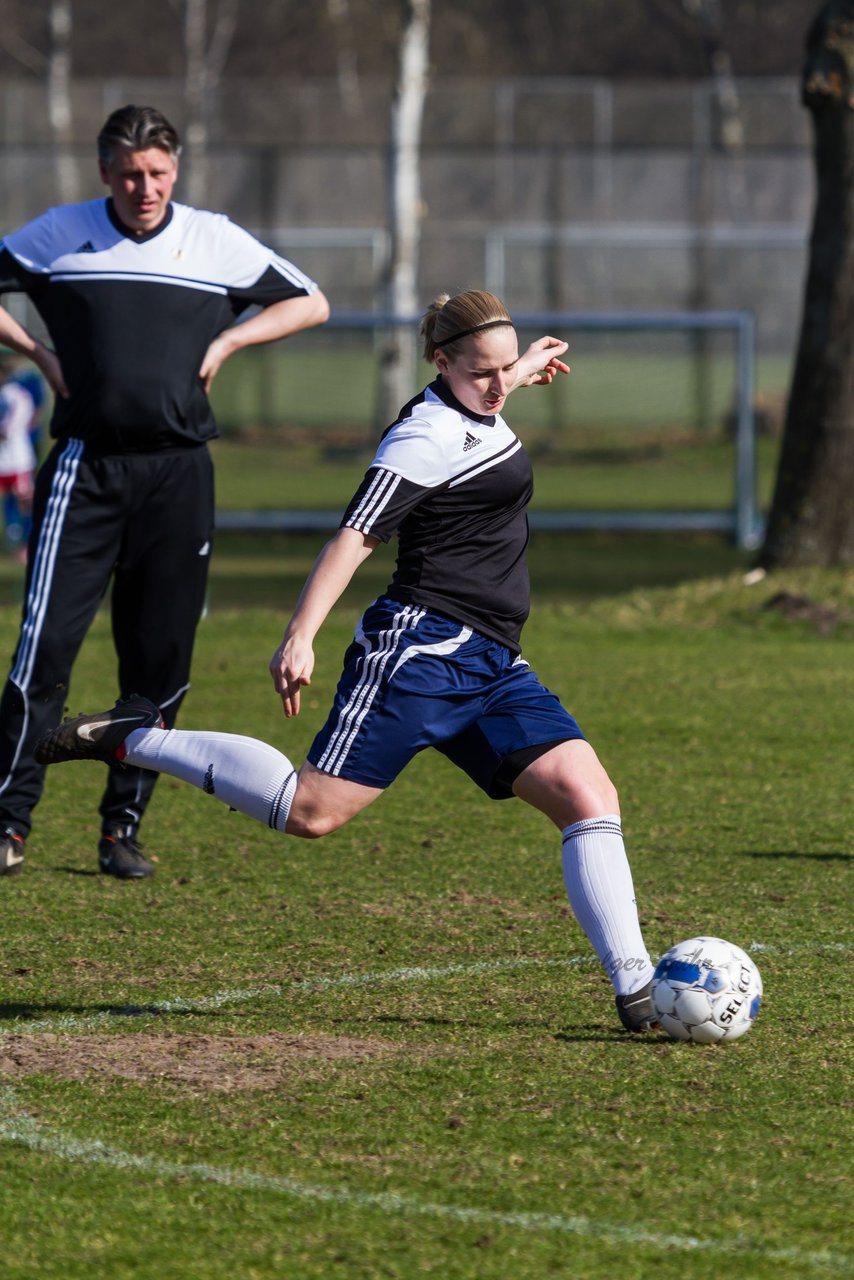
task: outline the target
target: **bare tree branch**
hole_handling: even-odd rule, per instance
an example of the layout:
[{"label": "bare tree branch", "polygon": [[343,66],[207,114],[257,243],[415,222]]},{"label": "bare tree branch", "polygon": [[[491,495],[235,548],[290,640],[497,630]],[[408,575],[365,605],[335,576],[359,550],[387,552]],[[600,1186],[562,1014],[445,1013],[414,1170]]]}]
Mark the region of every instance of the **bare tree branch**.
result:
[{"label": "bare tree branch", "polygon": [[350,0],[327,0],[327,9],[335,36],[338,84],[344,109],[349,115],[354,115],[359,111],[361,104],[361,91],[358,68],[357,43],[351,19]]},{"label": "bare tree branch", "polygon": [[28,69],[40,75],[44,72],[47,62],[47,56],[17,33],[12,27],[0,27],[0,48],[4,49],[9,55]]},{"label": "bare tree branch", "polygon": [[208,0],[184,0],[185,87],[187,107],[186,139],[189,158],[187,190],[189,203],[196,205],[206,203],[209,177],[209,137],[212,100],[227,59],[229,48],[236,29],[238,0],[219,0],[213,33],[208,43]]},{"label": "bare tree branch", "polygon": [[217,84],[223,73],[236,30],[239,0],[219,0],[216,18],[207,54],[208,76],[211,84]]}]

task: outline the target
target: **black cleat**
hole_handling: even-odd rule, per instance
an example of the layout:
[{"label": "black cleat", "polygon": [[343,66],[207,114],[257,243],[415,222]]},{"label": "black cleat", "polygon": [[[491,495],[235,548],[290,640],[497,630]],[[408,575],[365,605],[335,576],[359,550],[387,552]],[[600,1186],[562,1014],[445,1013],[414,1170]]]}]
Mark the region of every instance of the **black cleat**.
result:
[{"label": "black cleat", "polygon": [[102,835],[98,848],[100,869],[103,873],[122,879],[142,879],[153,875],[155,868],[143,855],[135,837],[134,827],[127,826],[113,828]]},{"label": "black cleat", "polygon": [[112,763],[122,758],[120,753],[126,736],[135,729],[164,727],[160,709],[148,699],[133,696],[124,700],[119,700],[111,710],[92,715],[82,715],[68,719],[42,737],[35,748],[35,758],[39,763],[47,765],[73,760],[98,760]]},{"label": "black cleat", "polygon": [[0,875],[11,875],[20,873],[24,861],[25,841],[24,837],[11,828],[7,828],[0,836]]},{"label": "black cleat", "polygon": [[616,997],[616,1006],[621,1023],[626,1030],[635,1033],[641,1033],[649,1030],[658,1029],[660,1025],[651,1002],[651,982],[631,995]]}]

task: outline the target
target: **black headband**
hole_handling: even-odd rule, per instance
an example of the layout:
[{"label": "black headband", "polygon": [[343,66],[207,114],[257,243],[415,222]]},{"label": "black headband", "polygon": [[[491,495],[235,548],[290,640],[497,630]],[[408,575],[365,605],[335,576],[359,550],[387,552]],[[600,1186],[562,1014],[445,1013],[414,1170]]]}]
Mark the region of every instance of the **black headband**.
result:
[{"label": "black headband", "polygon": [[500,319],[484,323],[459,332],[451,336],[438,341],[434,341],[434,347],[437,349],[450,344],[460,339],[491,328],[502,326],[508,326],[513,327],[513,322],[509,319]]}]

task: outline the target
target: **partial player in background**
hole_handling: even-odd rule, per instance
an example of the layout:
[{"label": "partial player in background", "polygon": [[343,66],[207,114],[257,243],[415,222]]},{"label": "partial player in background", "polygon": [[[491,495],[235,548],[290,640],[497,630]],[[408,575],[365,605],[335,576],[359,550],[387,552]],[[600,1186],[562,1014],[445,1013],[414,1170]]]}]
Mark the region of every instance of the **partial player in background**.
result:
[{"label": "partial player in background", "polygon": [[33,403],[33,414],[29,431],[30,438],[37,460],[40,458],[44,410],[47,402],[47,395],[44,380],[34,368],[18,361],[12,373],[12,380],[25,389],[31,396]]},{"label": "partial player in background", "polygon": [[6,544],[11,554],[22,562],[26,561],[26,545],[30,530],[33,493],[37,456],[33,441],[33,423],[37,416],[37,409],[32,389],[20,378],[15,359],[6,354],[0,354],[0,492],[3,496],[3,508]]},{"label": "partial player in background", "polygon": [[644,1031],[654,1021],[649,991],[653,969],[640,928],[615,787],[574,718],[539,680],[520,653],[520,635],[529,610],[527,509],[533,490],[531,465],[522,444],[501,416],[509,392],[570,372],[561,358],[568,344],[553,337],[541,337],[520,358],[515,328],[504,303],[489,293],[475,291],[437,299],[423,319],[424,356],[436,365],[438,377],[389,426],[335,537],[321,551],[269,668],[287,716],[299,714],[301,688],[312,681],[315,635],[354,574],[379,543],[398,535],[398,562],[387,592],[367,609],[348,650],[334,704],[299,773],[282,753],[259,741],[221,733],[164,731],[158,706],[133,698],[100,715],[71,719],[43,739],[37,753],[46,764],[77,758],[117,759],[179,777],[276,830],[311,839],[334,831],[376,800],[417,752],[431,745],[462,770],[493,800],[518,797],[544,813],[561,832],[565,883],[572,907],[613,984],[620,1021],[630,1031]]},{"label": "partial player in background", "polygon": [[[40,314],[54,349],[42,344],[0,307],[0,341],[34,362],[56,394],[50,432],[56,442],[37,475],[22,628],[0,705],[0,875],[19,872],[45,773],[32,754],[37,739],[61,715],[76,654],[109,585],[120,695],[139,692],[157,702],[171,726],[189,685],[193,643],[204,602],[214,523],[213,469],[206,443],[217,435],[207,392],[222,363],[247,346],[279,340],[326,321],[328,302],[311,279],[223,215],[188,207],[171,199],[178,175],[180,145],[174,126],[153,108],[130,105],[113,112],[98,135],[98,166],[107,197],[52,209],[6,237],[0,247],[0,292],[25,292]],[[100,807],[99,865],[105,873],[129,880],[149,876],[155,868],[141,852],[136,835],[157,777],[153,771],[111,769]],[[240,325],[233,322],[252,306],[260,309]]]}]

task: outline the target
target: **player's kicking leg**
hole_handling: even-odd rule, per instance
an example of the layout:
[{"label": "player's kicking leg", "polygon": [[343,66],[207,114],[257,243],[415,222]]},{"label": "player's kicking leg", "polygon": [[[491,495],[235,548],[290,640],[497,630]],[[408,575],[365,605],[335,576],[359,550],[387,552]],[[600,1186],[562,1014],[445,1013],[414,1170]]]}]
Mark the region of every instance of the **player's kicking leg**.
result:
[{"label": "player's kicking leg", "polygon": [[110,711],[70,718],[39,740],[35,755],[43,765],[75,760],[117,761],[177,777],[213,796],[234,809],[277,830],[313,839],[337,829],[382,794],[382,790],[325,774],[307,762],[299,774],[288,758],[275,748],[256,739],[225,733],[164,729],[159,709],[147,699],[135,697],[117,702]]},{"label": "player's kicking leg", "polygon": [[110,711],[65,719],[59,726],[45,734],[37,743],[34,754],[38,762],[45,765],[80,759],[99,760],[110,764],[124,758],[123,745],[128,735],[135,729],[163,728],[163,719],[159,708],[147,699],[135,696],[117,702]]}]

